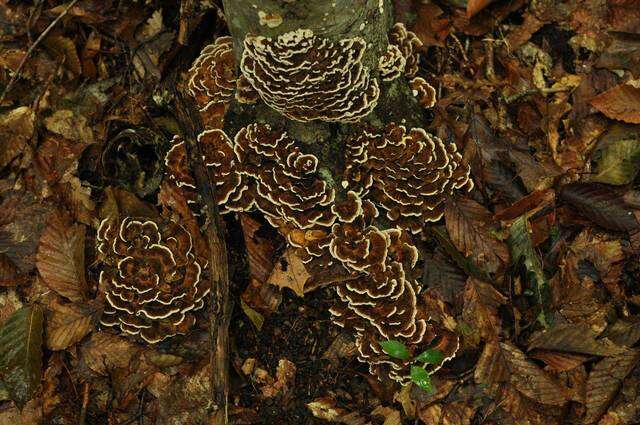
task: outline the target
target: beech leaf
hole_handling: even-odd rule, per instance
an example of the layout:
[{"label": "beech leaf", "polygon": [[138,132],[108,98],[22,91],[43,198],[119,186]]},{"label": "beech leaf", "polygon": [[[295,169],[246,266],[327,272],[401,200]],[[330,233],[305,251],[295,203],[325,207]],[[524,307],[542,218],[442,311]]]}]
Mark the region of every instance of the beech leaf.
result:
[{"label": "beech leaf", "polygon": [[36,259],[36,266],[46,285],[55,292],[73,301],[81,301],[85,298],[86,290],[86,284],[84,272],[84,252],[85,226],[71,224],[71,220],[64,214],[60,212],[55,212],[49,218],[46,226],[41,236]]},{"label": "beech leaf", "polygon": [[43,316],[42,310],[37,306],[28,306],[16,311],[0,326],[0,378],[4,384],[12,400],[21,408],[34,396],[39,386],[42,372],[42,350]]},{"label": "beech leaf", "polygon": [[435,365],[440,365],[443,361],[445,357],[441,350],[435,349],[428,349],[416,356],[416,360],[422,362]]},{"label": "beech leaf", "polygon": [[624,185],[632,182],[636,176],[640,168],[640,140],[631,139],[621,140],[608,144],[601,152],[601,158],[598,162],[597,174],[590,180],[597,182],[615,185]]},{"label": "beech leaf", "polygon": [[632,210],[627,204],[622,197],[612,190],[613,186],[597,183],[583,183],[577,182],[563,186],[560,192],[560,198],[564,200],[574,207],[579,213],[596,224],[606,229],[617,231],[632,231],[640,227],[638,222],[634,216]]},{"label": "beech leaf", "polygon": [[92,330],[92,311],[84,305],[70,304],[62,304],[54,300],[49,304],[49,308],[46,325],[46,344],[49,349],[54,350],[62,350],[78,342]]},{"label": "beech leaf", "polygon": [[586,404],[587,412],[585,422],[588,424],[596,422],[604,413],[620,388],[623,380],[633,369],[640,359],[640,350],[630,350],[617,356],[605,358],[595,365],[587,380],[586,389]]}]

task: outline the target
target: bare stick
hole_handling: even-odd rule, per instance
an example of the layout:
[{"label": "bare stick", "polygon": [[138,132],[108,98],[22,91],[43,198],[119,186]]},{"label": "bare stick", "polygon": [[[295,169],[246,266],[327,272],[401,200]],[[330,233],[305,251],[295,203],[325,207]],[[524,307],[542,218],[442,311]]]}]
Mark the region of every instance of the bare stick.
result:
[{"label": "bare stick", "polygon": [[200,120],[193,106],[180,92],[176,92],[176,114],[183,128],[189,161],[193,171],[199,194],[206,208],[209,221],[206,231],[210,251],[209,262],[209,268],[211,287],[210,326],[210,341],[212,397],[212,410],[210,422],[213,425],[228,425],[228,330],[232,308],[229,296],[229,283],[227,253],[223,230],[224,226],[217,207],[215,191],[215,184],[203,162],[203,154],[196,141],[200,126]]},{"label": "bare stick", "polygon": [[49,25],[40,35],[30,47],[25,55],[22,59],[17,69],[9,82],[5,88],[0,98],[0,105],[2,104],[6,96],[15,83],[15,82],[21,73],[23,67],[33,51],[39,44],[57,24],[79,0],[73,0],[68,4],[58,17],[52,21]]}]

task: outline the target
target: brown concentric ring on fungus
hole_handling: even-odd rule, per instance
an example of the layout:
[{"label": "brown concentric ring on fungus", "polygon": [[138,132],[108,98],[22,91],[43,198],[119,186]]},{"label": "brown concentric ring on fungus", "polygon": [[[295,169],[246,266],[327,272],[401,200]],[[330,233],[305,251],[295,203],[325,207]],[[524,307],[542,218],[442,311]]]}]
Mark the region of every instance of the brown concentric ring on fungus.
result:
[{"label": "brown concentric ring on fungus", "polygon": [[378,206],[386,211],[386,217],[396,226],[418,234],[426,223],[437,221],[442,217],[445,199],[455,190],[465,188],[470,191],[474,185],[470,177],[470,168],[462,162],[462,157],[457,151],[456,144],[446,144],[438,138],[427,133],[424,129],[414,128],[408,131],[405,127],[391,124],[382,133],[364,132],[349,139],[347,143],[345,165],[344,185],[358,193],[365,199],[370,199]]},{"label": "brown concentric ring on fungus", "polygon": [[207,129],[198,135],[197,139],[202,152],[204,165],[210,170],[210,174],[216,186],[216,196],[218,204],[222,213],[226,213],[232,211],[241,211],[246,210],[251,203],[251,197],[245,195],[248,188],[248,184],[245,178],[239,173],[237,161],[233,148],[233,144],[231,140],[223,130],[217,129]]},{"label": "brown concentric ring on fungus", "polygon": [[208,127],[222,128],[222,121],[232,97],[236,86],[235,59],[233,51],[233,43],[231,37],[219,37],[214,42],[203,49],[200,55],[194,62],[189,71],[188,91],[194,98],[199,107],[203,120]]},{"label": "brown concentric ring on fungus", "polygon": [[260,97],[258,93],[249,82],[244,75],[240,75],[236,82],[236,99],[239,103],[246,104],[254,104],[258,101]]},{"label": "brown concentric ring on fungus", "polygon": [[309,29],[300,29],[280,35],[274,39],[260,36],[247,36],[244,41],[244,50],[240,66],[242,73],[267,105],[291,119],[301,121],[318,120],[340,122],[356,122],[371,112],[377,104],[380,91],[377,80],[370,75],[370,70],[362,62],[367,43],[360,37],[347,38],[334,42],[316,35]]},{"label": "brown concentric ring on fungus", "polygon": [[128,217],[120,221],[107,218],[102,221],[98,230],[96,243],[101,262],[100,287],[104,288],[106,304],[101,320],[101,325],[118,328],[125,333],[138,336],[145,341],[153,344],[179,334],[186,334],[195,323],[194,311],[203,307],[205,297],[209,291],[208,281],[202,278],[202,267],[193,252],[191,235],[180,225],[170,221],[155,222],[144,218]]},{"label": "brown concentric ring on fungus", "polygon": [[406,29],[405,25],[402,23],[396,23],[392,28],[389,34],[389,40],[390,44],[397,46],[405,59],[405,63],[404,74],[408,77],[413,77],[417,74],[419,65],[420,57],[419,50],[423,44],[416,34]]},{"label": "brown concentric ring on fungus", "polygon": [[415,77],[410,82],[410,86],[413,94],[418,100],[422,107],[427,108],[432,108],[436,103],[436,91],[434,87],[430,84],[422,77]]},{"label": "brown concentric ring on fungus", "polygon": [[294,140],[289,137],[286,132],[279,130],[272,130],[269,125],[256,123],[243,128],[236,134],[234,150],[239,171],[249,181],[247,194],[252,197],[252,202],[276,228],[281,220],[299,229],[309,229],[319,226],[331,226],[335,218],[330,208],[335,196],[335,191],[317,173],[318,159],[313,155],[303,153]]},{"label": "brown concentric ring on fungus", "polygon": [[406,67],[406,59],[398,46],[390,43],[387,47],[387,52],[379,58],[378,70],[383,81],[391,81],[396,79],[403,75]]},{"label": "brown concentric ring on fungus", "polygon": [[176,186],[184,196],[188,204],[195,204],[197,200],[197,195],[195,181],[190,172],[185,143],[177,134],[171,141],[172,145],[165,155],[165,176],[169,178],[170,183]]}]

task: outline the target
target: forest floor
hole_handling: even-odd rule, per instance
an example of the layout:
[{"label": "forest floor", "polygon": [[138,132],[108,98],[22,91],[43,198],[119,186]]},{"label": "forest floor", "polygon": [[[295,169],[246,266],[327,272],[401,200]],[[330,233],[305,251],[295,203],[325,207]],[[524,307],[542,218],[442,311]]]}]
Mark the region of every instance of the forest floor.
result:
[{"label": "forest floor", "polygon": [[[444,139],[455,140],[471,167],[476,190],[448,201],[444,219],[430,228],[420,242],[423,292],[440,314],[439,321],[459,335],[461,343],[456,356],[432,377],[434,391],[376,380],[355,357],[353,341],[331,323],[328,310],[336,296],[329,287],[299,295],[305,272],[286,262],[285,241],[258,213],[225,216],[231,298],[229,414],[233,424],[464,424],[640,424],[640,179],[640,0],[394,0],[397,17],[423,41],[420,74],[437,89],[438,101],[425,128]],[[205,424],[210,411],[208,322],[198,319],[194,332],[151,346],[99,326],[104,300],[98,285],[100,270],[95,240],[103,210],[134,195],[150,209],[158,205],[164,162],[176,125],[168,99],[171,81],[182,79],[203,46],[228,33],[219,1],[188,17],[176,1],[0,1],[0,344],[0,424]]]}]

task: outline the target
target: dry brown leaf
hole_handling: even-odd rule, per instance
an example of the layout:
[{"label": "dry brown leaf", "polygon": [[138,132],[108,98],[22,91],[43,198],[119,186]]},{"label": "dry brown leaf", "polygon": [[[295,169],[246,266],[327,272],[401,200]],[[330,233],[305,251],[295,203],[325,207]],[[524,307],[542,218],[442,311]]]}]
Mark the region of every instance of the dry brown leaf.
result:
[{"label": "dry brown leaf", "polygon": [[0,139],[3,141],[0,144],[0,169],[4,167],[18,155],[32,136],[34,131],[34,127],[35,115],[32,109],[28,107],[19,107],[0,116]]},{"label": "dry brown leaf", "polygon": [[384,420],[383,425],[402,425],[400,412],[397,410],[389,407],[381,406],[377,406],[371,413],[372,416],[381,416]]},{"label": "dry brown leaf", "polygon": [[360,425],[371,424],[357,412],[349,412],[345,409],[337,406],[337,403],[335,399],[331,397],[321,397],[315,399],[306,405],[307,407],[314,417],[322,419],[326,421],[348,425]]},{"label": "dry brown leaf", "polygon": [[480,267],[491,273],[496,272],[501,266],[509,261],[509,251],[507,245],[492,234],[493,215],[477,202],[467,198],[450,199],[445,208],[446,227],[452,241],[458,250],[462,252],[465,256],[470,257]]},{"label": "dry brown leaf", "polygon": [[93,310],[88,305],[68,304],[63,304],[54,299],[48,306],[46,325],[46,343],[48,348],[52,350],[63,350],[78,342],[92,330]]},{"label": "dry brown leaf", "polygon": [[50,35],[43,40],[43,45],[56,57],[65,57],[65,66],[77,76],[82,73],[81,63],[74,42],[69,38],[59,35]]},{"label": "dry brown leaf", "polygon": [[476,367],[474,374],[476,382],[492,387],[501,384],[509,384],[527,397],[542,404],[561,406],[567,402],[566,389],[552,379],[534,363],[528,359],[526,355],[515,346],[505,342],[488,342],[485,347]]},{"label": "dry brown leaf", "polygon": [[551,371],[562,372],[571,370],[586,362],[590,357],[586,355],[540,350],[535,350],[529,353],[530,357],[543,361]]},{"label": "dry brown leaf", "polygon": [[610,118],[634,124],[640,124],[640,88],[625,84],[621,84],[602,93],[591,99],[591,105]]},{"label": "dry brown leaf", "polygon": [[36,264],[39,272],[47,286],[59,294],[73,301],[82,301],[86,298],[87,286],[85,278],[84,259],[85,226],[71,223],[71,221],[65,213],[58,211],[52,214],[47,221],[47,225],[40,238],[36,260]]},{"label": "dry brown leaf", "polygon": [[423,424],[428,425],[469,425],[475,413],[475,409],[468,403],[459,401],[445,404],[433,404],[424,409],[419,412],[419,417]]},{"label": "dry brown leaf", "polygon": [[494,1],[492,0],[469,0],[467,3],[467,10],[466,8],[467,17],[470,18],[477,14]]},{"label": "dry brown leaf", "polygon": [[283,288],[291,288],[298,296],[303,297],[304,295],[305,284],[310,275],[301,259],[296,254],[294,248],[289,248],[284,253],[274,267],[272,272],[268,279],[267,283],[273,285]]},{"label": "dry brown leaf", "polygon": [[532,335],[530,340],[528,349],[542,349],[582,354],[602,356],[611,356],[620,354],[626,350],[616,345],[606,338],[597,339],[597,335],[587,323],[578,323],[576,324],[558,324],[547,330],[537,332]]},{"label": "dry brown leaf", "polygon": [[605,412],[619,390],[623,380],[633,369],[637,365],[640,358],[640,350],[630,350],[617,356],[605,358],[596,364],[589,375],[587,382],[586,405],[587,411],[585,422],[588,424],[596,422]]},{"label": "dry brown leaf", "polygon": [[68,139],[84,145],[90,144],[94,142],[93,132],[88,122],[87,118],[82,115],[74,113],[73,110],[61,109],[56,111],[50,116],[44,119],[44,122],[47,129],[52,132],[63,136]]},{"label": "dry brown leaf", "polygon": [[487,340],[496,339],[500,333],[501,321],[498,315],[497,309],[506,303],[507,298],[498,291],[490,284],[479,280],[475,278],[469,278],[465,287],[464,294],[464,305],[462,314],[463,320],[473,328],[483,339]]},{"label": "dry brown leaf", "polygon": [[98,332],[93,334],[89,340],[82,344],[80,348],[81,357],[88,367],[98,374],[105,376],[113,369],[118,368],[127,368],[132,359],[140,350],[138,346],[126,339],[116,335],[103,332]]},{"label": "dry brown leaf", "polygon": [[45,220],[50,210],[49,206],[36,198],[32,193],[24,191],[10,191],[0,204],[0,240],[0,254],[5,254],[22,273],[29,273],[35,268],[35,258],[38,245],[38,240],[45,225]]}]

